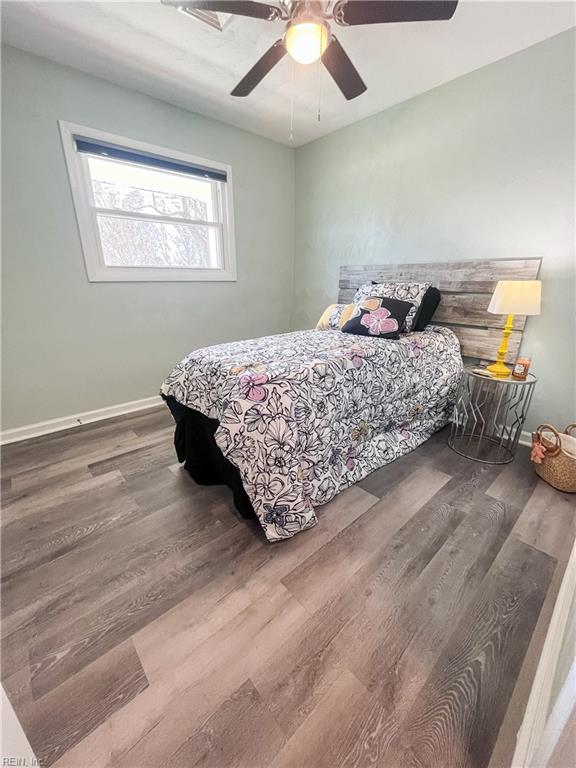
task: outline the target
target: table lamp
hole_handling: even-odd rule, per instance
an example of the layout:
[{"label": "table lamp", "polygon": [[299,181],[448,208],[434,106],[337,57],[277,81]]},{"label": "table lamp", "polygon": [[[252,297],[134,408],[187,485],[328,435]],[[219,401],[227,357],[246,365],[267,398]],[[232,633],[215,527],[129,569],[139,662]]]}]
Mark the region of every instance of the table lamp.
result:
[{"label": "table lamp", "polygon": [[497,361],[486,368],[496,378],[507,378],[512,371],[504,363],[507,351],[508,341],[512,329],[515,314],[526,315],[540,315],[541,293],[541,281],[526,281],[499,281],[494,291],[487,311],[493,314],[507,314],[507,319],[504,327],[502,341],[497,353]]}]

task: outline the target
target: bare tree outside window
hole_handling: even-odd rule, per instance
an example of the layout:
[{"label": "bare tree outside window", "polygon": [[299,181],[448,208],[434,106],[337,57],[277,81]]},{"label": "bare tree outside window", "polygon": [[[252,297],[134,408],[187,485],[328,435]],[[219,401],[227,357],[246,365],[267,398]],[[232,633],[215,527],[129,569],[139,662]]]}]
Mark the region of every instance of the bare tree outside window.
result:
[{"label": "bare tree outside window", "polygon": [[92,191],[104,262],[107,266],[130,267],[206,268],[219,267],[218,246],[215,235],[219,235],[219,221],[214,221],[217,208],[214,202],[214,181],[156,170],[100,158],[90,158],[89,166],[92,178]]},{"label": "bare tree outside window", "polygon": [[152,214],[204,221],[208,221],[208,213],[206,200],[189,197],[183,195],[156,191],[139,187],[123,186],[105,181],[93,180],[94,199],[96,206],[102,208],[116,209],[130,212]]}]

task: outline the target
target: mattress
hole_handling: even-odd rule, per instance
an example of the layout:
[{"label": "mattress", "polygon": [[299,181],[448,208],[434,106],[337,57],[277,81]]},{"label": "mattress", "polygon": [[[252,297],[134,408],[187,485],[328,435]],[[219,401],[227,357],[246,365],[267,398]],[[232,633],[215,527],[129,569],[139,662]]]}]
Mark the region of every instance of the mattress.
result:
[{"label": "mattress", "polygon": [[459,341],[450,329],[430,325],[422,332],[402,335],[399,340],[373,338],[332,331],[302,331],[207,347],[192,352],[174,368],[161,387],[161,394],[217,422],[213,438],[225,458],[238,470],[244,490],[269,541],[287,539],[317,523],[316,508],[333,498],[339,492],[380,467],[417,447],[449,421],[462,369]]}]

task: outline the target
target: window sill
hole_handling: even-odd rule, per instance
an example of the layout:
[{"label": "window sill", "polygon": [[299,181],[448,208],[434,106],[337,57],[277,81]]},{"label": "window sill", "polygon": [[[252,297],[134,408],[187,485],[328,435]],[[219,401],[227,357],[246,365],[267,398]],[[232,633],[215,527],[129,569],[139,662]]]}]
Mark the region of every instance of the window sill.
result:
[{"label": "window sill", "polygon": [[236,270],[210,269],[164,268],[165,267],[151,268],[132,267],[128,268],[120,267],[107,267],[87,270],[89,282],[202,282],[211,281],[215,282],[226,281],[237,281]]}]

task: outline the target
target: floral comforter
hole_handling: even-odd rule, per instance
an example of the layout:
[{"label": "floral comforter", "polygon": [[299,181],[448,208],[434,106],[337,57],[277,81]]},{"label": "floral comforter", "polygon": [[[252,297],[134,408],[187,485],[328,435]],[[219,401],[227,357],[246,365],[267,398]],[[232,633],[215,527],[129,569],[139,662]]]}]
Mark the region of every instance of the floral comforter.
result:
[{"label": "floral comforter", "polygon": [[405,334],[398,341],[346,334],[339,331],[302,331],[209,347],[194,351],[175,367],[162,386],[162,393],[220,422],[214,438],[224,455],[238,468],[247,494],[269,541],[287,538],[316,524],[315,507],[329,501],[341,490],[421,444],[448,422],[462,368],[458,338],[448,329],[429,325],[424,332]]}]

